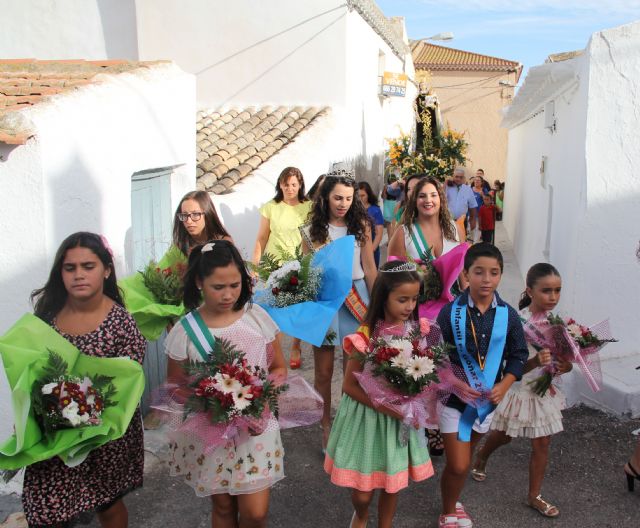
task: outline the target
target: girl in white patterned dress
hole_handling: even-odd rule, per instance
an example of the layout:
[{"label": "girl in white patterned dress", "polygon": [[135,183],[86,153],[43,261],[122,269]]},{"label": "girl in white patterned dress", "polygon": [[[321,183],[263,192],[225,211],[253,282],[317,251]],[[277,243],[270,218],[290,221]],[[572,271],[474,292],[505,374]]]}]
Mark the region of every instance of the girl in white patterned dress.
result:
[{"label": "girl in white patterned dress", "polygon": [[[278,423],[272,415],[265,430],[259,435],[240,434],[219,447],[207,450],[197,438],[183,433],[176,433],[172,439],[170,469],[173,476],[183,476],[186,483],[193,487],[198,496],[213,496],[212,526],[218,528],[244,526],[266,527],[269,499],[269,488],[284,477],[283,466],[283,451]],[[286,378],[286,365],[277,339],[278,327],[261,307],[251,304],[251,281],[238,250],[229,241],[217,240],[194,248],[190,254],[184,289],[184,303],[202,329],[207,330],[215,337],[228,340],[244,353],[249,364],[261,367],[278,379]],[[187,384],[183,367],[184,362],[203,361],[203,357],[189,337],[182,323],[177,323],[166,339],[166,351],[169,356],[168,382],[183,387]],[[179,401],[189,393],[184,389],[179,387],[173,397]]]},{"label": "girl in white patterned dress", "polygon": [[[529,359],[525,367],[525,374],[520,382],[515,383],[495,411],[491,425],[491,430],[483,446],[478,450],[471,473],[473,479],[480,482],[486,479],[486,463],[491,454],[501,446],[510,442],[512,438],[518,437],[531,438],[532,450],[529,466],[529,484],[528,505],[546,517],[557,517],[560,512],[559,508],[544,500],[541,495],[541,488],[548,460],[551,436],[563,430],[561,410],[565,408],[565,400],[558,388],[553,385],[544,396],[537,395],[528,384],[541,375],[541,367],[552,362],[549,349],[536,350],[529,344]],[[533,316],[542,317],[555,308],[560,299],[561,285],[561,278],[555,267],[546,263],[538,263],[531,267],[526,276],[526,289],[523,293],[519,305],[521,318],[525,321]],[[556,370],[559,375],[572,370],[572,363],[557,359]]]}]

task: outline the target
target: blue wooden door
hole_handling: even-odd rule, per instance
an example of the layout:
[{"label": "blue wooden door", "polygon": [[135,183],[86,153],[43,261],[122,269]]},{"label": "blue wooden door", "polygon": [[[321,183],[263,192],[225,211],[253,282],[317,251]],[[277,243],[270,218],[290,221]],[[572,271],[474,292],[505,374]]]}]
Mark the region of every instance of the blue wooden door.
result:
[{"label": "blue wooden door", "polygon": [[[135,270],[142,270],[150,260],[159,260],[170,246],[172,231],[171,188],[171,176],[172,168],[162,168],[138,172],[132,176],[131,198],[132,218],[133,264]],[[167,362],[164,348],[165,332],[157,341],[148,343],[144,364],[146,384],[142,400],[142,406],[143,412],[147,413],[152,394],[166,379]]]}]

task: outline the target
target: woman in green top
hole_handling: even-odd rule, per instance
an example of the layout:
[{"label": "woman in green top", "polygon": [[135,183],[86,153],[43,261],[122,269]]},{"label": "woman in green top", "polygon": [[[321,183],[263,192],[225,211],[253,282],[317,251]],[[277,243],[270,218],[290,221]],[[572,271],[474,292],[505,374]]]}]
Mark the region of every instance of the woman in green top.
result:
[{"label": "woman in green top", "polygon": [[[293,255],[300,246],[301,236],[298,228],[304,224],[311,208],[312,202],[305,197],[305,187],[303,175],[300,170],[294,167],[287,167],[280,174],[275,186],[276,195],[273,199],[261,207],[260,212],[261,216],[252,259],[253,265],[257,265],[265,252],[281,259],[283,250]],[[290,367],[295,370],[301,366],[301,358],[300,339],[294,337],[290,357]]]}]

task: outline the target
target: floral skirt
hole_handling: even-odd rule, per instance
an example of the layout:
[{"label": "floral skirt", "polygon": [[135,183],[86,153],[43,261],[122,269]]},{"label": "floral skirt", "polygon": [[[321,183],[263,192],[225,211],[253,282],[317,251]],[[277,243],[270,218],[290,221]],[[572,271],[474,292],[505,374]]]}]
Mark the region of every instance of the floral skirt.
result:
[{"label": "floral skirt", "polygon": [[490,429],[503,431],[510,437],[536,438],[555,434],[563,430],[561,411],[565,408],[566,404],[564,396],[558,388],[553,386],[554,392],[553,396],[550,389],[543,397],[537,396],[525,382],[513,385],[495,411]]},{"label": "floral skirt", "polygon": [[234,495],[254,493],[270,487],[278,481],[284,478],[283,461],[284,454],[279,429],[273,429],[256,436],[244,436],[240,439],[234,439],[206,454],[189,438],[177,435],[170,444],[171,455],[169,462],[171,476],[182,476],[187,484],[193,488],[197,496],[206,496],[224,493]]}]

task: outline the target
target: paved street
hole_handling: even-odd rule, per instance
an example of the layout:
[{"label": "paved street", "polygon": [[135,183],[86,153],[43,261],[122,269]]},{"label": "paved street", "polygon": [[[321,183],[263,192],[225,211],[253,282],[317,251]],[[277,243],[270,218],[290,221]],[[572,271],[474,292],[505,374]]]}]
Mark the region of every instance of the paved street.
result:
[{"label": "paved street", "polygon": [[[550,465],[543,490],[544,497],[560,507],[561,515],[556,520],[546,519],[524,505],[527,490],[529,441],[518,440],[498,451],[488,466],[488,479],[485,483],[468,482],[463,499],[478,528],[526,527],[540,526],[594,528],[629,528],[638,526],[640,510],[640,485],[635,493],[628,493],[622,467],[638,440],[629,433],[640,427],[640,420],[623,421],[591,409],[580,407],[565,411],[565,432],[553,438]],[[269,525],[273,527],[347,527],[351,514],[349,490],[332,485],[322,470],[319,425],[282,432],[286,452],[285,467],[287,477],[273,488]],[[196,497],[191,488],[177,479],[168,477],[167,469],[155,454],[148,453],[149,469],[143,488],[126,498],[130,513],[130,526],[137,528],[158,528],[167,526],[197,528],[210,526],[210,501]],[[435,460],[436,476],[425,482],[412,485],[401,493],[395,525],[399,528],[435,527],[440,505],[438,473],[442,470],[444,460],[439,458]],[[522,284],[502,230],[497,239],[505,253],[506,275],[501,292],[513,303]],[[21,508],[15,496],[0,497],[0,513],[3,517]],[[311,350],[307,347],[303,353],[303,373],[309,381],[313,378]],[[154,431],[147,436],[149,449],[161,455],[162,442]],[[334,381],[334,401],[339,397],[341,366],[337,357]],[[95,520],[88,526],[98,528]],[[376,526],[373,518],[369,526]]]}]

